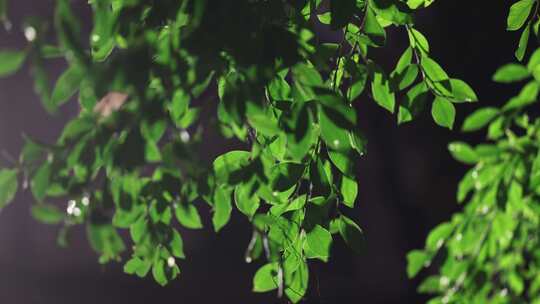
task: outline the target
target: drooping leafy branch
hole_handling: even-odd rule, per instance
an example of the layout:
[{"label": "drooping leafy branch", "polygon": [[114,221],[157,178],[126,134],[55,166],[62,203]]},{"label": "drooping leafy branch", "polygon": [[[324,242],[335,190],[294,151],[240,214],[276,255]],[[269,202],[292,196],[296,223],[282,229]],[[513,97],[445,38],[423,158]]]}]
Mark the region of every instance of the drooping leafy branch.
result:
[{"label": "drooping leafy branch", "polygon": [[[452,129],[455,116],[454,103],[477,101],[476,93],[464,82],[450,77],[431,56],[428,40],[414,25],[413,11],[431,5],[431,0],[332,0],[274,1],[252,0],[220,1],[184,0],[92,0],[93,30],[86,38],[68,0],[57,0],[54,23],[57,42],[47,41],[48,20],[28,19],[24,32],[29,43],[25,51],[0,51],[0,76],[8,76],[29,60],[36,90],[46,110],[53,115],[64,103],[79,101],[80,115],[68,122],[56,143],[43,143],[28,137],[19,158],[0,172],[0,207],[6,206],[13,198],[20,183],[30,188],[36,200],[31,214],[42,222],[62,225],[59,241],[66,243],[66,230],[75,225],[86,225],[89,242],[100,255],[100,263],[119,260],[126,248],[133,248],[123,270],[144,278],[151,270],[154,280],[163,285],[180,274],[176,259],[186,258],[178,225],[191,229],[203,228],[199,207],[204,202],[212,208],[212,224],[217,233],[227,224],[235,207],[252,222],[253,233],[246,252],[246,261],[263,260],[253,279],[254,292],[276,291],[296,303],[306,295],[309,279],[308,259],[328,260],[333,238],[339,234],[354,251],[362,252],[362,229],[347,215],[354,206],[358,192],[356,162],[366,151],[366,139],[358,128],[355,104],[371,99],[396,116],[397,123],[411,121],[429,104],[436,124]],[[396,30],[409,37],[409,44],[390,73],[372,59],[371,53],[385,44],[387,30]],[[207,130],[214,128],[244,148],[227,152],[208,163],[201,154]],[[50,89],[44,62],[57,58],[64,59],[69,66]],[[117,230],[128,230],[134,246],[127,246]],[[321,27],[334,33],[335,41],[322,41]],[[68,201],[65,213],[53,201]]]},{"label": "drooping leafy branch", "polygon": [[[540,223],[540,120],[530,106],[536,104],[540,85],[540,50],[536,50],[531,56],[527,64],[515,63],[507,64],[496,71],[492,80],[501,83],[526,82],[517,96],[512,98],[502,107],[483,107],[474,112],[465,120],[462,129],[467,132],[482,130],[487,132],[487,142],[473,147],[461,141],[449,144],[449,150],[457,160],[466,164],[474,165],[463,178],[458,187],[457,200],[464,204],[463,211],[454,215],[450,221],[440,224],[429,235],[424,249],[411,251],[408,256],[408,275],[414,276],[425,267],[429,267],[432,263],[440,266],[436,274],[428,276],[419,287],[419,291],[436,295],[429,303],[540,303],[540,245],[539,241]],[[531,26],[538,39],[538,0],[521,0],[511,6],[507,22],[509,30],[518,30],[525,26],[515,55],[520,62],[526,54]]]}]

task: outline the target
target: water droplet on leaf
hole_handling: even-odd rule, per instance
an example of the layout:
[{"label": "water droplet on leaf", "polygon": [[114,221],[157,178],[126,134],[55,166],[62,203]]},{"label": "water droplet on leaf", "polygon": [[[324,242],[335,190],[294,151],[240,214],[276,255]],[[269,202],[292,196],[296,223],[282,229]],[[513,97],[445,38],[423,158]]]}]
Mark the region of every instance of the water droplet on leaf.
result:
[{"label": "water droplet on leaf", "polygon": [[168,267],[172,268],[173,267],[176,265],[174,257],[170,257],[167,259],[167,263]]},{"label": "water droplet on leaf", "polygon": [[31,26],[29,26],[24,29],[24,34],[27,41],[31,42],[35,40],[37,34],[35,28]]},{"label": "water droplet on leaf", "polygon": [[186,130],[182,130],[180,133],[180,138],[182,142],[187,143],[190,139],[190,135]]}]

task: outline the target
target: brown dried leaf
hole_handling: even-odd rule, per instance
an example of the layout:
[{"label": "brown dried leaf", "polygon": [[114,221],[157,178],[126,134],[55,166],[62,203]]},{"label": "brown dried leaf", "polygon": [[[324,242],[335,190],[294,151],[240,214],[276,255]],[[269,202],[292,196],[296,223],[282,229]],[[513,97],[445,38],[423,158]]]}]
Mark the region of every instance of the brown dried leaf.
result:
[{"label": "brown dried leaf", "polygon": [[93,111],[98,114],[102,117],[108,117],[114,112],[120,109],[127,100],[129,96],[127,94],[119,92],[109,92],[95,105]]}]

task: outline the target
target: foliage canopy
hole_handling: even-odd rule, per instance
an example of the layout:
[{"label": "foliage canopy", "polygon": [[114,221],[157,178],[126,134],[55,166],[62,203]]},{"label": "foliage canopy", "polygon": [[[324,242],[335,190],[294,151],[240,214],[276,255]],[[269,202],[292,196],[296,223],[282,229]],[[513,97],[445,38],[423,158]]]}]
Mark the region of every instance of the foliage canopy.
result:
[{"label": "foliage canopy", "polygon": [[[130,252],[123,271],[142,277],[150,275],[163,286],[181,273],[177,260],[186,258],[178,225],[191,229],[203,228],[199,207],[206,202],[212,209],[212,225],[217,233],[228,223],[234,209],[251,221],[254,234],[246,249],[246,261],[263,261],[253,280],[254,292],[276,291],[295,303],[303,298],[309,285],[309,259],[329,260],[333,238],[340,237],[356,252],[361,253],[364,245],[362,229],[348,214],[354,208],[358,191],[356,164],[366,150],[367,140],[358,126],[356,104],[359,99],[371,99],[394,116],[398,125],[414,120],[423,110],[430,110],[436,125],[452,129],[458,103],[478,101],[477,95],[465,81],[450,77],[431,55],[429,41],[414,24],[414,12],[432,5],[433,0],[313,0],[287,1],[236,0],[233,5],[227,1],[177,0],[90,0],[94,26],[87,37],[68,0],[57,0],[54,19],[55,42],[48,39],[47,21],[28,19],[24,32],[29,44],[25,50],[0,50],[0,76],[10,76],[28,60],[43,107],[53,115],[67,102],[79,102],[80,115],[68,122],[55,143],[43,143],[28,136],[18,160],[0,171],[0,209],[9,204],[20,186],[29,187],[36,201],[30,212],[39,221],[63,226],[58,242],[65,245],[68,228],[85,224],[91,246],[99,255],[100,264],[120,260],[124,250]],[[462,142],[450,143],[449,150],[457,160],[474,166],[459,184],[457,201],[466,203],[462,211],[430,232],[424,249],[408,254],[408,275],[413,276],[432,261],[442,265],[438,274],[427,277],[419,291],[436,294],[431,303],[467,302],[482,303],[529,302],[540,299],[540,247],[538,243],[539,220],[540,156],[537,143],[540,121],[527,115],[526,108],[535,102],[540,88],[540,50],[525,63],[511,63],[499,69],[492,78],[501,83],[528,81],[519,94],[501,108],[484,107],[469,115],[462,128],[466,132],[486,129],[489,142],[472,147]],[[525,57],[530,34],[539,35],[538,0],[520,0],[510,7],[507,30],[522,32],[515,55],[519,62]],[[384,47],[389,29],[407,35],[409,43],[389,72],[371,58],[372,49]],[[213,127],[244,149],[230,150],[207,163],[198,152],[204,147],[203,132]],[[51,87],[44,62],[63,57],[69,66]],[[0,0],[0,18],[7,22],[7,0]],[[338,41],[324,42],[320,31],[331,31]],[[126,245],[118,230],[128,230],[133,247]],[[60,199],[68,200],[67,213],[51,202]]]}]

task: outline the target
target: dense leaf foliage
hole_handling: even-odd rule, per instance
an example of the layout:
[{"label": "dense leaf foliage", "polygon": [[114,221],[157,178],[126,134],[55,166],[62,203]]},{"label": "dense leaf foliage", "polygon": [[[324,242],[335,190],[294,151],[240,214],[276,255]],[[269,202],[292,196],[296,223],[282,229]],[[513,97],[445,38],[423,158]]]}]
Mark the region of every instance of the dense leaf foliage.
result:
[{"label": "dense leaf foliage", "polygon": [[[413,276],[433,262],[441,266],[437,274],[428,276],[419,287],[420,292],[432,293],[437,296],[428,303],[540,303],[540,245],[539,241],[540,221],[539,191],[540,187],[540,164],[539,135],[540,121],[529,108],[537,101],[540,82],[540,50],[535,50],[527,63],[510,63],[498,69],[492,79],[500,83],[525,83],[518,95],[510,99],[500,108],[484,107],[477,110],[465,120],[462,129],[467,132],[486,130],[488,141],[473,147],[461,141],[449,144],[450,153],[459,161],[473,166],[458,185],[457,200],[464,205],[463,211],[454,215],[450,221],[441,224],[430,232],[424,249],[411,251],[408,256],[408,275]],[[538,0],[521,0],[511,6],[508,18],[508,30],[515,31],[525,26],[515,56],[520,61],[525,57],[531,27],[538,38]]]},{"label": "dense leaf foliage", "polygon": [[[240,0],[233,1],[173,0],[89,0],[93,15],[93,26],[88,38],[67,0],[56,0],[54,23],[55,41],[49,40],[47,21],[28,19],[24,32],[29,44],[24,50],[0,50],[0,76],[12,75],[28,60],[43,107],[52,115],[67,103],[79,103],[81,113],[67,124],[55,143],[43,143],[28,136],[18,160],[0,171],[0,209],[13,200],[19,186],[30,189],[36,201],[30,212],[39,221],[63,226],[58,242],[65,245],[68,228],[85,224],[89,242],[103,263],[125,259],[124,272],[142,277],[150,275],[163,286],[180,274],[179,259],[186,259],[180,228],[199,229],[204,226],[203,203],[211,208],[211,224],[216,232],[226,227],[233,211],[245,215],[254,229],[245,254],[246,262],[258,261],[260,266],[253,279],[254,292],[276,291],[294,303],[303,299],[309,286],[309,259],[328,261],[333,241],[338,236],[356,252],[363,252],[363,231],[350,215],[360,188],[356,180],[356,165],[366,150],[367,141],[358,126],[357,103],[373,101],[395,116],[397,124],[411,121],[423,111],[429,111],[438,126],[453,128],[457,103],[478,101],[476,93],[464,81],[451,77],[431,55],[429,41],[414,24],[414,11],[428,7],[434,0],[310,0],[288,1]],[[464,132],[487,128],[490,142],[473,147],[459,141],[448,146],[457,160],[474,166],[459,185],[458,200],[465,203],[464,210],[432,231],[424,249],[409,253],[408,273],[412,277],[432,261],[443,260],[439,275],[427,277],[419,291],[436,293],[432,302],[531,302],[539,298],[538,208],[537,203],[540,163],[537,141],[540,122],[526,114],[525,109],[536,101],[539,88],[540,52],[533,53],[527,65],[516,63],[502,67],[493,77],[495,81],[506,83],[528,80],[520,93],[501,108],[484,107],[470,115],[463,125]],[[519,62],[525,57],[530,34],[539,35],[538,0],[520,0],[510,7],[507,30],[522,32],[515,55]],[[373,60],[372,53],[385,46],[389,29],[409,38],[392,70]],[[207,162],[201,154],[208,129],[217,129],[235,147]],[[44,63],[61,57],[69,65],[51,87]],[[7,22],[6,0],[0,0],[0,20]],[[334,39],[324,40],[321,32],[331,32]]]}]

